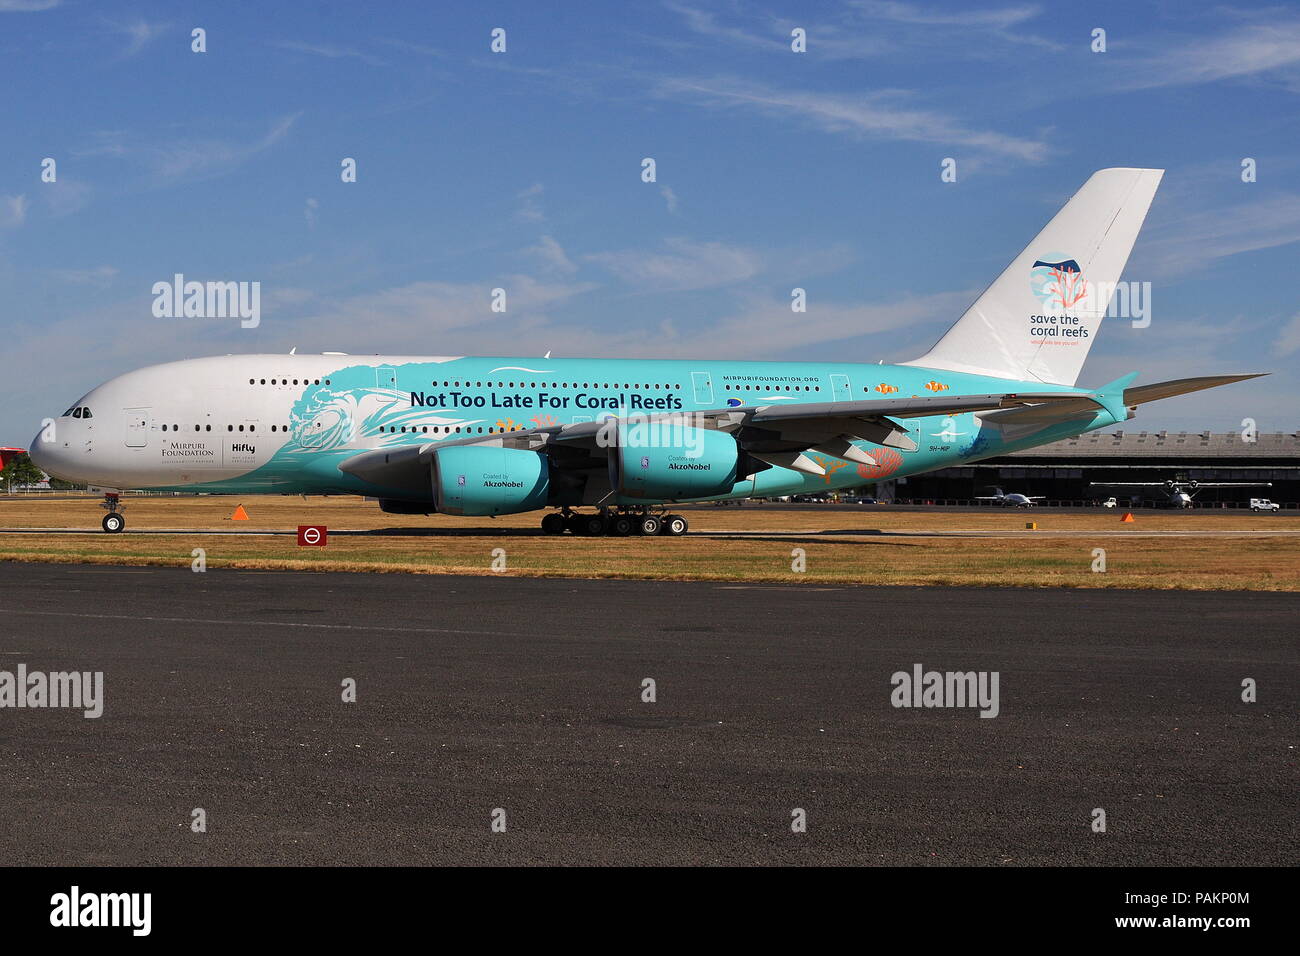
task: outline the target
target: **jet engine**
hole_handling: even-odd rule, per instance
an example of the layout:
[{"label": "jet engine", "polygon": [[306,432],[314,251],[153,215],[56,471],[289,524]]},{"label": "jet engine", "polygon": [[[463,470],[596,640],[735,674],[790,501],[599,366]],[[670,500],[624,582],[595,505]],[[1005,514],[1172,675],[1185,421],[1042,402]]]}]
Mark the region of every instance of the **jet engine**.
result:
[{"label": "jet engine", "polygon": [[736,483],[753,471],[766,467],[749,459],[729,433],[665,421],[650,421],[619,424],[615,444],[608,451],[610,485],[622,503],[662,500],[688,500],[729,494]]},{"label": "jet engine", "polygon": [[512,514],[540,509],[547,505],[550,485],[549,465],[545,455],[533,451],[481,445],[468,445],[436,449],[433,453],[432,479],[434,506],[439,513],[469,516]]}]

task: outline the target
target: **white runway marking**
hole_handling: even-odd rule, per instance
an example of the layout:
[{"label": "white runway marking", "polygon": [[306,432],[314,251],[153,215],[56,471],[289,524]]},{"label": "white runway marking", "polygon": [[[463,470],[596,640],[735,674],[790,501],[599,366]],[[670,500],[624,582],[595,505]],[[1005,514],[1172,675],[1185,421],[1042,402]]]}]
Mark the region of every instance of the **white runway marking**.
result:
[{"label": "white runway marking", "polygon": [[457,629],[336,624],[232,619],[213,619],[130,615],[98,614],[58,611],[46,611],[0,607],[0,614],[17,614],[56,617],[137,622],[144,621],[164,623],[203,624],[226,626],[242,626],[288,627],[312,629],[455,634],[502,636],[524,636],[517,632],[509,632]]}]

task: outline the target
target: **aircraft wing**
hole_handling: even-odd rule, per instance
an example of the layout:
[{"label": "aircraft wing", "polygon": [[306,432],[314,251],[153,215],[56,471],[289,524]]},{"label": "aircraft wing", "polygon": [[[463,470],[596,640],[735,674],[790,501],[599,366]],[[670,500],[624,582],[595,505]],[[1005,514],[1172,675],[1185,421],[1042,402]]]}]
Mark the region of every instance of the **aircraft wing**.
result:
[{"label": "aircraft wing", "polygon": [[1210,482],[1195,480],[1184,481],[1128,482],[1089,482],[1092,487],[1159,487],[1174,490],[1198,490],[1202,488],[1229,487],[1271,487],[1271,482],[1250,482],[1246,481]]},{"label": "aircraft wing", "polygon": [[492,445],[540,451],[574,467],[603,465],[610,432],[620,422],[664,422],[723,430],[734,434],[741,448],[762,462],[821,475],[825,471],[802,452],[815,451],[869,465],[876,464],[869,454],[852,443],[857,440],[912,451],[918,446],[900,420],[1059,403],[1074,404],[1088,397],[1077,392],[1045,392],[942,396],[814,403],[791,406],[762,405],[646,414],[611,420],[532,428],[359,453],[341,462],[340,470],[376,484],[414,488],[426,486],[429,458],[436,448],[463,445]]},{"label": "aircraft wing", "polygon": [[1089,482],[1090,486],[1095,487],[1157,487],[1166,488],[1171,486],[1167,482],[1161,481],[1153,482]]},{"label": "aircraft wing", "polygon": [[1233,487],[1271,487],[1271,482],[1254,482],[1244,481],[1214,482],[1197,481],[1186,483],[1185,488],[1197,490],[1202,488]]}]

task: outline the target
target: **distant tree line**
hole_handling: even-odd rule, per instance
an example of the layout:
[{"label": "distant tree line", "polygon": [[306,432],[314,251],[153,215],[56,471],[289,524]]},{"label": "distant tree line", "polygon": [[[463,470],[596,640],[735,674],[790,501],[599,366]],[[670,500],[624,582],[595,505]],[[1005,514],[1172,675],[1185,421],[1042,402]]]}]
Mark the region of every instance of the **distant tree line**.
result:
[{"label": "distant tree line", "polygon": [[[13,488],[39,484],[46,478],[45,474],[33,463],[26,452],[22,452],[11,459],[0,472],[0,485],[8,493],[12,493]],[[87,486],[83,483],[68,482],[51,476],[48,485],[55,490],[84,490]]]}]

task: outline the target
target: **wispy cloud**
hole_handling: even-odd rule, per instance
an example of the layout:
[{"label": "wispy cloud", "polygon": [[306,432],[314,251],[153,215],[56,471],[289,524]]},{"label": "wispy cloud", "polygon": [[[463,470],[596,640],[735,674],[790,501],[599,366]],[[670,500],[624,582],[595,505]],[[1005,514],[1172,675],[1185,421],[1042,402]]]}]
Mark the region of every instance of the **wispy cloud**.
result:
[{"label": "wispy cloud", "polygon": [[1052,50],[1064,49],[1062,44],[1034,34],[1015,30],[1041,15],[1043,8],[1035,3],[983,9],[942,9],[938,7],[886,0],[856,0],[849,5],[866,19],[922,28],[933,36],[934,31],[960,31],[968,49],[974,49],[979,45],[972,41],[975,34],[1000,39],[1013,44],[1025,44]]},{"label": "wispy cloud", "polygon": [[25,193],[15,196],[0,196],[0,228],[10,228],[20,226],[25,222],[28,203]]},{"label": "wispy cloud", "polygon": [[[740,26],[722,23],[715,12],[668,0],[664,6],[682,17],[684,25],[694,33],[752,48],[774,51],[788,50],[788,40],[783,40],[777,33],[775,28],[769,29],[765,35]],[[769,26],[775,22],[769,18]],[[753,23],[752,17],[746,22]]]},{"label": "wispy cloud", "polygon": [[699,242],[683,238],[665,239],[665,251],[628,250],[591,254],[584,258],[602,267],[635,288],[655,291],[672,290],[679,291],[721,287],[750,278],[758,274],[762,267],[761,258],[750,250],[718,242]]},{"label": "wispy cloud", "polygon": [[104,265],[87,269],[53,269],[49,270],[50,275],[59,281],[76,285],[89,285],[103,288],[108,286],[117,275],[119,270],[113,266]]},{"label": "wispy cloud", "polygon": [[[588,283],[545,282],[531,276],[516,274],[489,281],[472,283],[423,281],[330,302],[329,306],[292,321],[295,326],[311,330],[312,338],[328,347],[347,349],[352,342],[368,351],[387,349],[398,353],[409,349],[411,328],[419,327],[423,334],[438,335],[439,348],[446,349],[449,342],[458,350],[481,349],[485,333],[498,342],[525,338],[523,330],[543,320],[550,311],[594,287]],[[507,307],[506,313],[491,312],[491,288],[505,288]]]},{"label": "wispy cloud", "polygon": [[293,114],[274,121],[268,131],[259,138],[248,142],[226,139],[151,136],[122,130],[100,131],[93,134],[93,145],[72,152],[77,156],[108,156],[143,164],[150,184],[168,186],[181,182],[199,181],[228,173],[281,141],[286,137],[301,114]]},{"label": "wispy cloud", "polygon": [[51,9],[59,5],[62,0],[0,0],[0,13],[21,12],[38,12]]},{"label": "wispy cloud", "polygon": [[1268,76],[1274,76],[1290,83],[1300,80],[1300,17],[1282,15],[1275,11],[1265,22],[1244,24],[1201,37],[1187,38],[1181,42],[1163,43],[1159,53],[1138,62],[1123,75],[1121,86],[1131,89],[1204,84],[1221,80]]},{"label": "wispy cloud", "polygon": [[670,186],[664,185],[660,185],[660,192],[665,201],[667,209],[670,213],[676,213],[678,208],[678,198],[675,192]]},{"label": "wispy cloud", "polygon": [[526,189],[518,193],[516,198],[521,202],[515,216],[520,221],[533,223],[545,221],[545,215],[542,204],[544,193],[544,186],[540,183],[536,183]]},{"label": "wispy cloud", "polygon": [[722,109],[749,109],[805,122],[831,133],[841,133],[859,137],[922,142],[963,148],[1031,163],[1042,162],[1052,152],[1046,142],[966,127],[950,116],[931,110],[903,106],[899,101],[907,96],[899,91],[882,91],[851,95],[771,87],[743,79],[722,77],[710,79],[666,79],[659,82],[655,91],[661,97],[682,99],[707,107]]},{"label": "wispy cloud", "polygon": [[790,53],[791,32],[796,26],[806,30],[808,55],[819,59],[836,60],[880,57],[943,44],[953,50],[948,40],[959,36],[962,42],[954,51],[962,57],[985,57],[990,39],[1013,45],[1028,45],[1054,51],[1064,49],[1061,43],[1020,29],[1043,12],[1039,5],[1027,4],[978,10],[947,9],[887,0],[861,0],[836,9],[826,7],[796,19],[732,8],[730,15],[673,0],[666,0],[665,7],[680,16],[686,29],[709,40],[759,52]]},{"label": "wispy cloud", "polygon": [[150,43],[168,29],[168,24],[160,22],[152,22],[139,18],[133,21],[125,23],[110,23],[110,27],[116,32],[123,35],[125,39],[125,46],[119,51],[121,58],[129,58],[138,54]]},{"label": "wispy cloud", "polygon": [[311,43],[300,41],[272,41],[272,45],[290,51],[304,54],[332,59],[355,59],[373,66],[389,66],[388,62],[380,58],[352,48],[319,43]]},{"label": "wispy cloud", "polygon": [[263,137],[250,143],[242,143],[219,140],[194,141],[155,146],[150,149],[150,158],[156,174],[166,181],[189,180],[227,173],[285,138],[300,115],[295,114],[277,120]]},{"label": "wispy cloud", "polygon": [[53,215],[58,216],[66,215],[78,211],[88,203],[92,192],[90,185],[82,181],[70,179],[61,175],[57,182],[42,185],[40,196],[44,199]]},{"label": "wispy cloud", "polygon": [[304,210],[304,215],[307,226],[311,228],[315,226],[317,221],[317,214],[319,207],[319,201],[314,198],[310,197],[306,199]]},{"label": "wispy cloud", "polygon": [[1299,312],[1280,328],[1274,344],[1274,351],[1279,355],[1287,356],[1300,350],[1300,313]]},{"label": "wispy cloud", "polygon": [[540,261],[544,269],[548,271],[570,274],[577,271],[577,267],[568,256],[558,241],[549,235],[543,235],[537,245],[529,248],[524,252]]},{"label": "wispy cloud", "polygon": [[[951,321],[968,305],[976,293],[966,290],[908,296],[887,302],[859,303],[820,300],[814,295],[809,299],[807,313],[793,314],[789,299],[768,299],[758,295],[745,297],[738,309],[716,322],[709,322],[710,334],[705,342],[692,334],[678,351],[696,354],[702,353],[741,358],[782,358],[792,347],[804,348],[844,341],[886,332],[896,332]],[[927,343],[938,336],[926,333]]]},{"label": "wispy cloud", "polygon": [[1135,253],[1132,273],[1159,277],[1182,274],[1202,267],[1214,261],[1242,253],[1277,247],[1300,241],[1300,195],[1284,194],[1246,202],[1232,207],[1205,209],[1167,221],[1144,237]]}]

